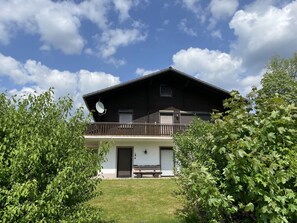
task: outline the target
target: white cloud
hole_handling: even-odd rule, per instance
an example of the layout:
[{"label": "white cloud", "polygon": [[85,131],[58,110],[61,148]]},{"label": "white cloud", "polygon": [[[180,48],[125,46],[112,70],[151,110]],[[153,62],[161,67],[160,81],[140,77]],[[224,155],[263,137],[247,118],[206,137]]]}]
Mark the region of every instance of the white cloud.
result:
[{"label": "white cloud", "polygon": [[264,65],[272,56],[277,54],[281,56],[291,56],[297,49],[296,35],[297,25],[297,0],[288,4],[282,8],[278,8],[273,6],[267,6],[258,8],[254,5],[246,10],[237,11],[229,24],[230,28],[234,29],[234,33],[238,38],[236,43],[232,45],[232,54],[235,55],[242,56],[245,67],[252,66],[264,67]]},{"label": "white cloud", "polygon": [[220,19],[225,19],[231,17],[235,12],[239,5],[239,4],[238,0],[211,0],[208,6],[203,6],[202,1],[200,0],[182,0],[182,2],[183,6],[195,14],[198,19],[201,23],[203,23],[207,22],[208,24],[208,29],[212,30],[216,27],[217,21]]},{"label": "white cloud", "polygon": [[8,45],[9,43],[10,36],[8,31],[7,33],[6,27],[2,24],[0,24],[0,43],[5,44],[3,45]]},{"label": "white cloud", "polygon": [[62,50],[65,54],[79,54],[84,46],[84,39],[80,36],[79,32],[80,22],[78,18],[74,16],[69,13],[61,12],[54,8],[48,9],[41,10],[41,12],[36,15],[36,20],[39,32],[40,32],[42,42],[46,43],[54,47],[54,48]]},{"label": "white cloud", "polygon": [[[79,4],[74,1],[62,1],[40,0],[27,0],[25,6],[23,0],[12,0],[8,1],[0,1],[0,6],[1,10],[0,17],[0,43],[7,45],[17,32],[22,31],[35,35],[39,35],[42,43],[40,50],[46,50],[57,49],[66,54],[81,54],[86,42],[80,32],[81,20],[88,20],[97,25],[99,33],[103,31],[104,39],[108,33],[114,42],[117,29],[110,29],[114,24],[108,22],[108,12],[114,10],[118,13],[119,19],[122,22],[130,17],[129,10],[138,4],[138,1],[128,0],[115,0],[111,1],[107,0],[95,0],[81,1]],[[123,30],[122,32],[128,40],[123,40],[119,43],[106,44],[107,50],[116,51],[117,47],[122,46],[129,45],[129,41],[133,42],[144,36],[139,34],[141,27],[135,27],[131,30]]]},{"label": "white cloud", "polygon": [[77,5],[71,2],[54,2],[47,0],[35,0],[27,1],[25,6],[22,6],[24,1],[18,0],[13,0],[9,1],[1,1],[0,4],[1,11],[0,20],[0,41],[5,44],[8,44],[11,38],[17,32],[21,30],[33,34],[39,34],[41,40],[47,47],[51,46],[57,49],[59,49],[68,54],[76,53],[80,53],[84,45],[83,40],[79,33],[80,21],[76,14]]},{"label": "white cloud", "polygon": [[111,1],[107,0],[99,0],[101,1],[95,0],[91,0],[87,1],[82,1],[79,5],[79,6],[75,8],[74,12],[83,17],[88,19],[97,25],[99,29],[104,29],[108,28],[109,23],[108,25],[107,13],[111,6],[110,5]]},{"label": "white cloud", "polygon": [[0,53],[0,76],[9,76],[16,84],[20,85],[28,83],[30,80],[30,78],[26,70],[21,63],[17,61],[13,58],[8,56],[4,56],[4,55]]},{"label": "white cloud", "polygon": [[103,72],[91,72],[87,70],[80,70],[77,74],[79,79],[78,86],[79,86],[79,90],[81,94],[85,94],[94,91],[105,88],[105,87],[115,85],[120,83],[119,78],[107,73]]},{"label": "white cloud", "polygon": [[202,8],[200,4],[200,0],[182,0],[183,5],[189,10],[193,12],[196,15],[200,22],[204,23],[206,19],[206,11]]},{"label": "white cloud", "polygon": [[238,75],[241,71],[241,59],[235,58],[228,54],[217,50],[212,50],[196,48],[189,48],[186,50],[181,50],[173,55],[173,65],[174,67],[199,78],[203,80],[219,86],[226,89],[231,89],[235,87],[238,82]]},{"label": "white cloud", "polygon": [[200,2],[200,0],[182,0],[182,1],[186,8],[187,8],[192,11],[196,13],[199,13],[201,9]]},{"label": "white cloud", "polygon": [[144,76],[155,72],[159,71],[159,69],[153,70],[146,70],[143,68],[137,68],[135,72],[137,75]]},{"label": "white cloud", "polygon": [[191,74],[198,73],[202,74],[206,73],[210,73],[214,74],[219,73],[224,73],[228,74],[233,72],[239,68],[241,63],[240,59],[232,58],[229,54],[221,52],[217,50],[212,50],[196,48],[191,47],[186,50],[181,50],[173,55],[173,60],[175,67],[179,68]]},{"label": "white cloud", "polygon": [[119,78],[103,72],[93,72],[85,70],[81,70],[77,72],[63,71],[52,69],[34,60],[27,60],[24,64],[11,57],[8,57],[0,53],[0,76],[6,76],[12,80],[14,84],[21,86],[27,85],[20,90],[14,89],[9,92],[12,94],[18,93],[23,94],[27,92],[35,92],[40,93],[52,87],[55,87],[55,96],[56,98],[68,95],[74,98],[75,108],[82,104],[82,100],[81,96],[86,93],[94,91],[120,83]]},{"label": "white cloud", "polygon": [[196,48],[190,48],[186,50],[181,50],[173,55],[173,66],[178,69],[184,72],[194,76],[202,80],[213,84],[227,90],[238,90],[244,95],[250,92],[253,86],[260,87],[260,82],[265,72],[265,69],[258,71],[255,73],[245,70],[242,65],[241,59],[234,57],[227,53],[222,52],[217,50],[212,50]]},{"label": "white cloud", "polygon": [[8,91],[8,95],[15,96],[17,96],[17,98],[24,97],[26,98],[28,95],[38,95],[44,92],[44,90],[39,88],[35,86],[34,88],[30,87],[24,87],[19,90],[15,89],[12,89]]},{"label": "white cloud", "polygon": [[242,77],[239,83],[239,86],[243,95],[245,95],[249,93],[252,89],[254,87],[259,87],[261,84],[261,80],[266,71],[266,69],[263,69],[255,75],[248,75],[244,77]]},{"label": "white cloud", "polygon": [[144,41],[146,38],[146,34],[141,33],[140,30],[136,29],[112,29],[104,32],[103,33],[100,39],[100,41],[102,44],[100,48],[100,53],[103,58],[108,58],[114,55],[119,47],[126,46],[140,41]]},{"label": "white cloud", "polygon": [[[243,10],[240,10],[235,13],[229,25],[237,38],[230,46],[230,52],[226,53],[214,50],[195,48],[183,49],[173,55],[173,66],[195,76],[214,84],[229,90],[235,87],[244,94],[248,93],[252,86],[259,86],[262,77],[265,72],[263,68],[270,58],[277,54],[283,57],[293,56],[291,55],[297,51],[296,33],[297,27],[297,1],[287,2],[289,1],[263,0],[255,0],[252,4],[245,6]],[[216,8],[210,5],[209,9],[213,16],[208,21],[210,30],[215,28],[217,20],[232,15],[238,6],[236,1],[231,1],[227,4],[234,4]],[[213,37],[222,38],[221,34],[218,30],[214,30],[210,33]],[[194,4],[199,4],[199,0],[188,0],[190,6]],[[212,1],[212,5],[216,2],[217,7],[224,1]]]},{"label": "white cloud", "polygon": [[211,14],[212,14],[215,19],[221,19],[232,16],[238,7],[239,3],[238,4],[238,0],[212,0],[209,5]]},{"label": "white cloud", "polygon": [[181,19],[180,23],[178,25],[179,30],[180,30],[190,36],[197,36],[197,34],[193,29],[188,27],[187,24],[187,19],[183,18],[185,19]]},{"label": "white cloud", "polygon": [[129,11],[133,4],[133,1],[131,0],[113,0],[113,2],[115,6],[116,10],[120,11],[119,12],[119,18],[120,22],[122,22],[130,17],[129,15]]},{"label": "white cloud", "polygon": [[211,35],[213,38],[222,39],[222,35],[220,30],[215,30],[211,32]]}]

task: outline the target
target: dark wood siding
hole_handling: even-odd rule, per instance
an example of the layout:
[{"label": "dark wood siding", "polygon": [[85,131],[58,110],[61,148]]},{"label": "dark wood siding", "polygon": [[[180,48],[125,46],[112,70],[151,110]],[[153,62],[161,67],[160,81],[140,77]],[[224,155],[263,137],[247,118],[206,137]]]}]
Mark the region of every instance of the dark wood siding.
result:
[{"label": "dark wood siding", "polygon": [[[221,95],[203,86],[199,86],[195,83],[188,80],[177,75],[169,73],[169,74],[156,76],[115,90],[110,92],[104,92],[93,99],[92,103],[88,103],[93,107],[89,108],[94,110],[95,102],[100,99],[107,110],[106,114],[99,116],[97,112],[93,113],[95,121],[100,122],[119,122],[119,110],[133,110],[133,117],[134,123],[159,123],[160,115],[159,110],[169,110],[174,112],[174,123],[176,124],[180,123],[180,111],[198,112],[204,112],[203,118],[205,117],[205,113],[209,113],[214,109],[223,110],[222,102],[226,97],[226,95]],[[165,85],[172,88],[172,97],[160,97],[160,85]]]}]

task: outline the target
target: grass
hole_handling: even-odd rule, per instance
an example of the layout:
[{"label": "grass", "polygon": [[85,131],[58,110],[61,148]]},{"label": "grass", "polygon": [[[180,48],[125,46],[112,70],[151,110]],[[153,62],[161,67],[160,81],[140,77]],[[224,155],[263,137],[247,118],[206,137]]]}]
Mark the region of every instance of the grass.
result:
[{"label": "grass", "polygon": [[102,195],[90,201],[90,205],[103,209],[105,218],[115,220],[119,223],[175,223],[179,222],[176,215],[175,215],[178,208],[180,208],[180,204],[178,200],[174,195],[176,188],[175,179],[125,179],[121,180],[115,179],[117,180],[103,180],[97,189],[102,191]]}]

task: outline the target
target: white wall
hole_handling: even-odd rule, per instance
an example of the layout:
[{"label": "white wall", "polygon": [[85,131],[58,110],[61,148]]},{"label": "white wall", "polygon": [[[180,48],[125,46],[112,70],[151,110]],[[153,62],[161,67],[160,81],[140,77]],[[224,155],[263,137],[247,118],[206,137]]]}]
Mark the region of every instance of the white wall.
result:
[{"label": "white wall", "polygon": [[102,164],[102,168],[101,173],[107,178],[115,178],[116,176],[116,160],[117,156],[116,152],[117,152],[116,148],[113,146],[112,146],[109,151],[106,158],[107,161]]},{"label": "white wall", "polygon": [[[107,155],[107,161],[103,163],[103,167],[102,172],[104,178],[115,178],[117,173],[117,148],[120,147],[132,147],[133,149],[133,156],[132,165],[159,165],[160,163],[160,147],[173,146],[173,142],[153,141],[133,141],[132,139],[129,141],[117,141],[113,142],[109,152]],[[145,150],[147,150],[147,154],[144,153]]]}]

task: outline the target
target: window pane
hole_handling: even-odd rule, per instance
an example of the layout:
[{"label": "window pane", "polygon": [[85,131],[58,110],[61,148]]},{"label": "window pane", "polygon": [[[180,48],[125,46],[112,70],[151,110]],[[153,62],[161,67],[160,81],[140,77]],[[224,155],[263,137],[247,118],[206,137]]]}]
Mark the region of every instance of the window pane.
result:
[{"label": "window pane", "polygon": [[173,124],[173,114],[160,114],[160,123],[163,124]]},{"label": "window pane", "polygon": [[130,113],[119,113],[119,122],[122,123],[130,123],[128,124],[132,123],[133,117],[134,116]]},{"label": "window pane", "polygon": [[188,125],[192,122],[195,116],[193,115],[186,114],[182,114],[181,117],[181,124]]}]

